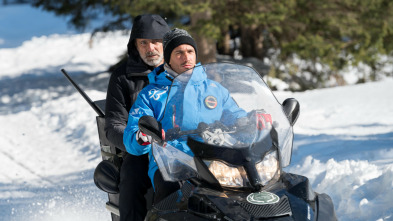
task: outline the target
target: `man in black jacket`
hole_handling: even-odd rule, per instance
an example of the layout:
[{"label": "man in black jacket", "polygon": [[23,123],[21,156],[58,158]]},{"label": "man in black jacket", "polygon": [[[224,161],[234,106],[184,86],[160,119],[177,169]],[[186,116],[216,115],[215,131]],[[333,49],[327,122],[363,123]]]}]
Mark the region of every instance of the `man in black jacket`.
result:
[{"label": "man in black jacket", "polygon": [[105,128],[106,136],[112,144],[123,151],[123,162],[120,170],[119,199],[120,220],[143,220],[147,212],[146,207],[146,202],[144,196],[151,184],[148,175],[148,155],[136,156],[128,154],[123,143],[123,133],[127,123],[129,110],[136,99],[139,92],[149,83],[147,76],[153,69],[163,63],[163,53],[162,38],[166,32],[170,30],[166,22],[158,15],[140,15],[135,18],[132,29],[130,38],[127,46],[128,50],[128,57],[127,61],[122,63],[112,74],[109,81],[106,100],[105,115]]}]

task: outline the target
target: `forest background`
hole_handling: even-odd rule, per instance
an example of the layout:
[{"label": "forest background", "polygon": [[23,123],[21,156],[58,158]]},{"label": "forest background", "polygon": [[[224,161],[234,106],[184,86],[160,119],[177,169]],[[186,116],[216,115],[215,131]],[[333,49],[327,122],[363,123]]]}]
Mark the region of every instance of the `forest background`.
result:
[{"label": "forest background", "polygon": [[[68,0],[64,1],[50,0],[3,0],[3,4],[27,3],[44,10],[53,12],[59,16],[67,16],[69,24],[78,30],[82,31],[89,27],[95,20],[99,19],[101,23],[92,30],[92,41],[96,33],[117,30],[129,31],[132,26],[132,19],[139,14],[152,13],[158,14],[167,19],[170,26],[184,28],[191,32],[197,41],[200,62],[204,63],[217,61],[219,55],[239,60],[252,59],[254,64],[259,62],[263,68],[258,70],[269,77],[281,79],[289,84],[288,90],[296,91],[358,83],[377,80],[386,76],[393,76],[388,66],[393,65],[393,2],[389,0],[280,0],[276,1],[260,0],[209,0],[205,1],[189,0],[82,0],[78,1]],[[352,82],[343,75],[349,67],[356,68],[356,81]]]}]

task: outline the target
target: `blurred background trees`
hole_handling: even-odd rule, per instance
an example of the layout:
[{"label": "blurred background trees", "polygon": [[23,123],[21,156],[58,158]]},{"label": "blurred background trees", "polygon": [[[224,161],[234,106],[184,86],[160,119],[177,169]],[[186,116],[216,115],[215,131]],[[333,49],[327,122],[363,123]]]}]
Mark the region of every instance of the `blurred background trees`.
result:
[{"label": "blurred background trees", "polygon": [[392,66],[393,40],[393,1],[389,0],[279,0],[275,1],[261,0],[207,0],[203,1],[191,0],[69,0],[62,1],[51,0],[32,0],[31,5],[62,15],[70,16],[69,23],[77,29],[82,30],[98,17],[104,15],[105,18],[95,32],[105,32],[113,30],[130,30],[133,17],[146,13],[155,13],[165,17],[171,26],[184,28],[191,32],[197,41],[199,53],[199,60],[203,63],[216,61],[217,54],[236,59],[253,58],[270,66],[268,76],[279,78],[289,83],[291,90],[301,90],[346,84],[342,71],[350,66],[355,67],[368,67],[358,72],[360,81],[378,80],[381,73],[386,76],[392,76],[391,69],[386,70],[386,66],[389,62]]}]

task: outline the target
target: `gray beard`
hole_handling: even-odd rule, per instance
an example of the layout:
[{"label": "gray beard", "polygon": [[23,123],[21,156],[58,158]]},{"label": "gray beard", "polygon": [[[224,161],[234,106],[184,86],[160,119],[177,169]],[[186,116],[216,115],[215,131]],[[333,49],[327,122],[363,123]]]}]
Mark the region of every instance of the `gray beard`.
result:
[{"label": "gray beard", "polygon": [[148,65],[154,67],[158,66],[160,63],[161,65],[161,63],[163,59],[163,55],[160,55],[160,57],[156,59],[151,60],[147,59],[145,58],[147,57],[142,57],[142,60]]}]

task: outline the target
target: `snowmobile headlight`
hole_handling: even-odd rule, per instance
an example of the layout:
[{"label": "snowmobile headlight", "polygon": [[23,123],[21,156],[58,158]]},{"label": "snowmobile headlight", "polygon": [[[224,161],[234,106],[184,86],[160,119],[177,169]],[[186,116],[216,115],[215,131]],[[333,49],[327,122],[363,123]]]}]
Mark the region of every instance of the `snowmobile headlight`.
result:
[{"label": "snowmobile headlight", "polygon": [[212,173],[222,186],[231,187],[243,187],[244,182],[243,178],[244,176],[244,179],[247,179],[242,168],[233,167],[229,166],[224,163],[217,161],[211,161],[209,166],[208,167],[211,173]]},{"label": "snowmobile headlight", "polygon": [[278,171],[279,173],[279,165],[277,151],[275,150],[276,151],[272,151],[265,155],[264,159],[260,162],[256,164],[256,168],[260,177],[261,181],[262,181],[262,185],[266,185],[275,175]]}]

